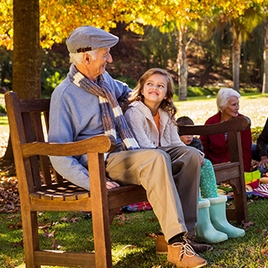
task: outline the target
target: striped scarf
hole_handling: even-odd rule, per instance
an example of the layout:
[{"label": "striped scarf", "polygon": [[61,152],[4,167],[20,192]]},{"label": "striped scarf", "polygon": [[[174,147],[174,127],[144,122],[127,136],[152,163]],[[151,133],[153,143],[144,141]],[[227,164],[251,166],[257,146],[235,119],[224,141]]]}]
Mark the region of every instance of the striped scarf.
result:
[{"label": "striped scarf", "polygon": [[115,124],[112,118],[110,106],[112,109],[113,113],[118,129],[120,137],[124,143],[128,150],[132,150],[139,149],[139,146],[127,124],[127,123],[122,113],[122,111],[114,94],[109,88],[109,86],[104,80],[102,74],[100,77],[100,86],[96,84],[87,78],[78,71],[76,67],[72,64],[69,71],[68,76],[71,82],[75,84],[79,87],[94,95],[98,96],[101,110],[102,114],[102,120],[104,128],[105,135],[112,135],[116,140],[116,133]]}]

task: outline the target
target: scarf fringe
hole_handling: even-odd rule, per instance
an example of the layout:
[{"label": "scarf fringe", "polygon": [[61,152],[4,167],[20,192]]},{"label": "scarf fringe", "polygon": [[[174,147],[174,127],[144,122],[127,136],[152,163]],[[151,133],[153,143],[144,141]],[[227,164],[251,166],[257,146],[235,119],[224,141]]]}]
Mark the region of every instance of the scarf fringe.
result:
[{"label": "scarf fringe", "polygon": [[[109,85],[105,82],[102,75],[100,77],[100,86],[96,84],[81,74],[72,63],[68,76],[70,80],[79,87],[94,95],[98,96],[101,110],[102,112],[102,118],[104,129],[104,133],[107,135],[113,135],[116,140],[116,133],[114,118],[118,127],[118,131],[121,138],[128,150],[134,150],[140,148],[137,142],[124,117],[121,109],[115,96],[111,90],[109,89]],[[113,114],[112,116],[111,111]]]}]

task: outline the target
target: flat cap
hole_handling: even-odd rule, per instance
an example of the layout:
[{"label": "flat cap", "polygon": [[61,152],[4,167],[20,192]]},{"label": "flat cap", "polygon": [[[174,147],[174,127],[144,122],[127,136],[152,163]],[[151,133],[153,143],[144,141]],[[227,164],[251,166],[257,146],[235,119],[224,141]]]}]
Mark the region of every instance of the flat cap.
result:
[{"label": "flat cap", "polygon": [[119,40],[119,38],[118,37],[103,30],[92,26],[83,26],[76,28],[69,36],[66,41],[67,48],[70,53],[75,53],[84,52],[100,48],[110,48],[117,44]]}]

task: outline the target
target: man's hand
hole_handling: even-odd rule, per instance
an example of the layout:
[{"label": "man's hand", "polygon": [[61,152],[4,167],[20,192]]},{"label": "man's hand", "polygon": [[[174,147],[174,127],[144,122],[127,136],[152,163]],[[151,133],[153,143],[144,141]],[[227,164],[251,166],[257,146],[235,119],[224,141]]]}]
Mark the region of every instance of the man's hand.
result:
[{"label": "man's hand", "polygon": [[112,179],[106,178],[106,187],[108,190],[111,189],[116,188],[121,186],[116,182],[111,180]]}]

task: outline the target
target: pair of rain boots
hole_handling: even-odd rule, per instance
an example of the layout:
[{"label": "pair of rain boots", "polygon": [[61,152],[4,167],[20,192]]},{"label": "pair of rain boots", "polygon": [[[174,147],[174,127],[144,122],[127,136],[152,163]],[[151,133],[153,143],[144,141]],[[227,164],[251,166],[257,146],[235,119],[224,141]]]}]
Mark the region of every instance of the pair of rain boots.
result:
[{"label": "pair of rain boots", "polygon": [[[198,220],[196,226],[196,237],[200,240],[210,244],[223,242],[229,238],[236,238],[245,236],[245,231],[232,225],[227,221],[226,214],[226,207],[227,197],[223,195],[214,198],[208,198],[200,200],[198,206]],[[157,237],[156,242],[156,252],[159,254],[167,254],[168,250],[168,245],[163,234],[159,233]],[[204,244],[200,244],[192,242],[191,245],[195,251],[195,252],[199,253],[212,250],[211,246]]]},{"label": "pair of rain boots", "polygon": [[196,226],[196,236],[198,239],[207,243],[219,243],[224,241],[230,238],[236,238],[241,237],[245,235],[245,231],[232,225],[227,221],[226,214],[226,206],[227,198],[225,195],[221,195],[215,198],[208,198],[200,200],[198,206],[198,220]]}]

